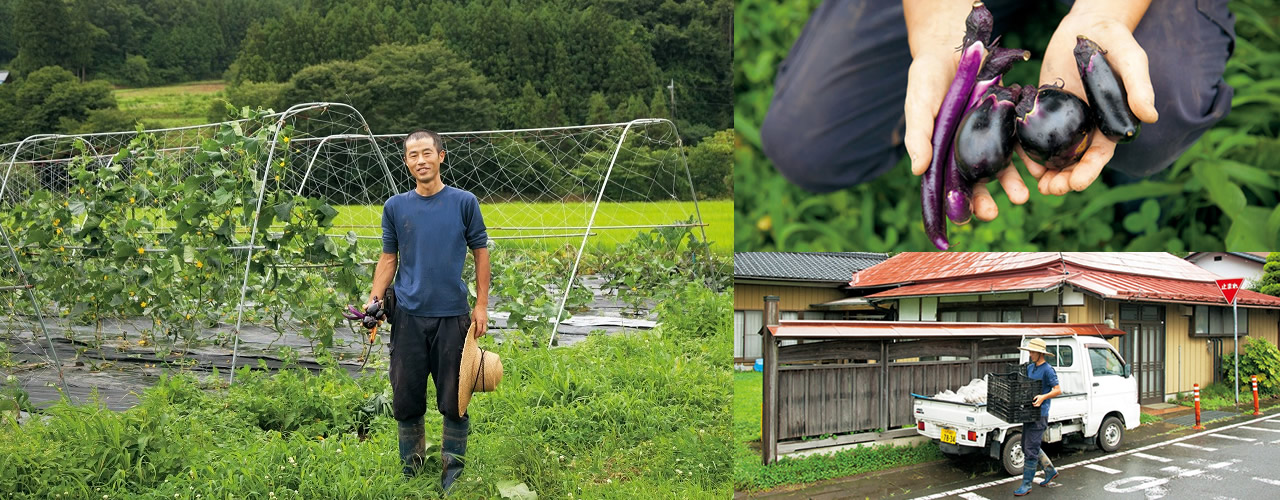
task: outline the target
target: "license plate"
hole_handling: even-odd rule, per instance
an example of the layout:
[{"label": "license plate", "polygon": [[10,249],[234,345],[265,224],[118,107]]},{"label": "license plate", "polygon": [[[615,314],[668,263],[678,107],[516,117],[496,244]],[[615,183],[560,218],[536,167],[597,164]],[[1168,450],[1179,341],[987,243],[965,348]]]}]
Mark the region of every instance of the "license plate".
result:
[{"label": "license plate", "polygon": [[945,443],[954,444],[956,443],[956,430],[943,428],[941,431],[941,441]]}]

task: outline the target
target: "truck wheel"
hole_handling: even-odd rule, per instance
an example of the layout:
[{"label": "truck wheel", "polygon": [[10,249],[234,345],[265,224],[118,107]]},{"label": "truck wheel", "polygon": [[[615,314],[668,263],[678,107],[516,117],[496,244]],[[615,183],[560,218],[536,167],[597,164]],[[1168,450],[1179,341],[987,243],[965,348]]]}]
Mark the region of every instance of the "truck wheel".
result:
[{"label": "truck wheel", "polygon": [[1005,470],[1009,475],[1013,476],[1022,475],[1025,459],[1021,443],[1021,432],[1010,432],[1007,437],[1002,447],[1001,456],[1001,462]]},{"label": "truck wheel", "polygon": [[1104,420],[1099,429],[1097,436],[1097,443],[1100,449],[1106,452],[1112,452],[1119,448],[1123,438],[1124,432],[1124,426],[1119,418],[1113,416],[1109,416]]}]

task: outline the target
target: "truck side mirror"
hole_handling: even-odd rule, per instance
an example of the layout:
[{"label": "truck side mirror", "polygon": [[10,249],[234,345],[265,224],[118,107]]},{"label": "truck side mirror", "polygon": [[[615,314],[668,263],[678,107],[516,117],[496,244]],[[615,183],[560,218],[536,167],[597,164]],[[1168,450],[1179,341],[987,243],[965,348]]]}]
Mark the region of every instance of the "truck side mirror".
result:
[{"label": "truck side mirror", "polygon": [[1129,364],[1124,364],[1123,367],[1124,378],[1129,378],[1131,375],[1131,368]]}]

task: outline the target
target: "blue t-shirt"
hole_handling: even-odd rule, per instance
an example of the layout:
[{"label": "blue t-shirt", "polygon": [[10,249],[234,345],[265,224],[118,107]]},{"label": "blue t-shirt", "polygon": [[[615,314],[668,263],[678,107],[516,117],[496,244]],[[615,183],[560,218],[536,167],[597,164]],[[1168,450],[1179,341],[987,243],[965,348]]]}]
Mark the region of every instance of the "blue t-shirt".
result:
[{"label": "blue t-shirt", "polygon": [[[1053,367],[1047,361],[1039,366],[1034,363],[1029,364],[1027,372],[1028,377],[1034,380],[1040,380],[1042,388],[1038,394],[1046,394],[1052,391],[1053,387],[1059,385],[1059,380]],[[1049,413],[1051,399],[1045,399],[1041,405],[1041,415],[1046,417]]]},{"label": "blue t-shirt", "polygon": [[385,202],[382,219],[383,237],[383,252],[398,254],[398,268],[394,283],[397,306],[410,315],[422,317],[451,317],[469,313],[467,285],[462,281],[462,271],[467,251],[487,246],[488,238],[477,198],[468,191],[446,186],[436,194],[424,197],[413,190],[393,196]]}]

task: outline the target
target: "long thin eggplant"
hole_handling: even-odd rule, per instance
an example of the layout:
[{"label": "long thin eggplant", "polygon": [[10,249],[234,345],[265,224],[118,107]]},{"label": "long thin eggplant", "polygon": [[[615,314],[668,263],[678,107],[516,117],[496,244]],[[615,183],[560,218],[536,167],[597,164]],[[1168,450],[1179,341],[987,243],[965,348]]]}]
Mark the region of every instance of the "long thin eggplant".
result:
[{"label": "long thin eggplant", "polygon": [[1109,139],[1118,143],[1127,143],[1135,139],[1140,132],[1141,124],[1128,105],[1127,95],[1122,79],[1113,69],[1105,56],[1106,52],[1097,44],[1083,36],[1078,36],[1074,54],[1090,109],[1099,130]]},{"label": "long thin eggplant", "polygon": [[[961,58],[951,85],[940,106],[935,122],[931,142],[933,150],[930,165],[922,177],[922,212],[925,230],[932,243],[941,251],[950,247],[946,235],[946,219],[944,205],[947,201],[948,184],[957,194],[966,192],[959,189],[964,184],[956,182],[957,176],[950,148],[957,127],[968,105],[978,73],[981,69],[986,46],[990,44],[994,18],[981,1],[975,1],[966,20],[966,32],[961,47]],[[962,218],[958,211],[955,216]]]},{"label": "long thin eggplant", "polygon": [[933,153],[930,166],[923,175],[922,184],[922,203],[923,219],[926,233],[937,248],[945,251],[949,246],[946,234],[946,222],[943,208],[946,172],[946,166],[951,155],[951,144],[975,83],[975,78],[982,61],[984,42],[978,41],[966,47],[963,52],[952,84],[944,98],[935,121],[932,139]]}]

